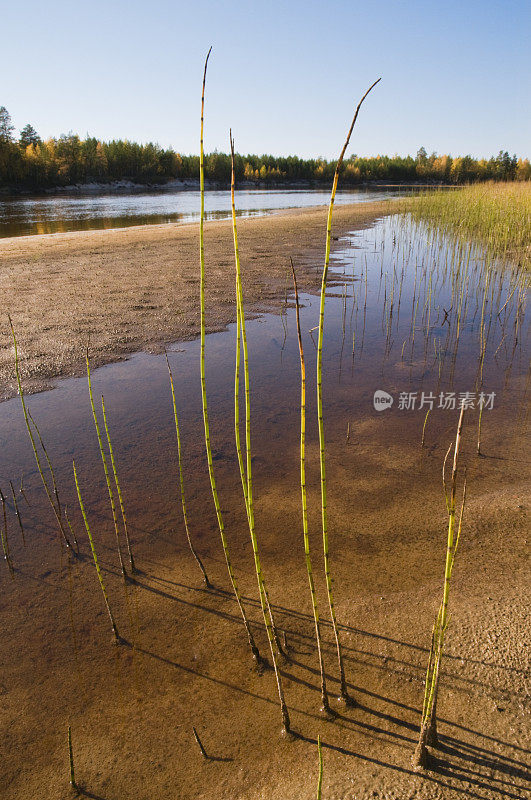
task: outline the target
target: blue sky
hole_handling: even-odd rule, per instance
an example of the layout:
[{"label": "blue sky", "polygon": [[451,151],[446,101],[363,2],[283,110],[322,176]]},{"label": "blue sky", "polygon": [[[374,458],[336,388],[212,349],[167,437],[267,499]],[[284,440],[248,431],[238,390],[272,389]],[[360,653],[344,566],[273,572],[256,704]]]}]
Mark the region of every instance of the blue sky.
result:
[{"label": "blue sky", "polygon": [[213,48],[208,75],[205,147],[227,151],[229,125],[234,129],[237,151],[333,157],[337,154],[357,99],[377,76],[383,80],[366,102],[349,151],[362,155],[415,153],[419,147],[454,154],[491,155],[503,148],[524,156],[531,155],[530,51],[531,4],[524,0],[441,2],[346,0],[277,2],[146,0],[93,0],[89,3],[27,0],[22,4],[0,0],[2,67],[0,75],[0,105],[6,105],[18,129],[30,121],[44,138],[72,130],[82,135],[158,142],[184,153],[197,152],[200,87],[204,55],[211,44]]}]

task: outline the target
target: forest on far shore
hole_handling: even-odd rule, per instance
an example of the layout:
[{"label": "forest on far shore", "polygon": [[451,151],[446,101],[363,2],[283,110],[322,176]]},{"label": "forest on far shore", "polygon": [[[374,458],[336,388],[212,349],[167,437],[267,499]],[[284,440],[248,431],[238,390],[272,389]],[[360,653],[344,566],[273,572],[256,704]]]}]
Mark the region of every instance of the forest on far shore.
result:
[{"label": "forest on far shore", "polygon": [[[30,123],[24,127],[17,138],[7,109],[3,105],[0,109],[0,189],[23,190],[39,190],[91,183],[108,183],[125,180],[140,184],[163,184],[173,180],[196,181],[199,173],[199,156],[181,154],[170,148],[165,149],[154,143],[140,144],[126,140],[101,141],[94,137],[81,138],[76,134],[70,133],[43,141]],[[428,154],[422,146],[415,156],[388,156],[360,157],[354,154],[345,159],[341,171],[342,184],[353,186],[367,182],[460,184],[492,180],[496,181],[531,180],[531,166],[529,159],[512,156],[505,150],[490,158],[476,159],[468,155],[456,157],[434,153]],[[298,183],[302,181],[319,184],[331,182],[337,162],[320,158],[302,159],[296,156],[248,155],[237,154],[235,158],[236,180],[275,185]],[[231,166],[230,155],[216,151],[205,156],[205,178],[212,183],[227,184],[230,180]]]}]

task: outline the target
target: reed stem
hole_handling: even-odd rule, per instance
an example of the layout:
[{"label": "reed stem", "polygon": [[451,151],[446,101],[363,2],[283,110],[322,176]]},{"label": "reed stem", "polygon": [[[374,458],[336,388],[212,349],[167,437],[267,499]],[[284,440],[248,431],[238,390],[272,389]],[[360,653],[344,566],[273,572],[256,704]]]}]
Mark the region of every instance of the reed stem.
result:
[{"label": "reed stem", "polygon": [[112,514],[120,566],[122,575],[126,580],[126,572],[120,542],[116,509],[113,491],[109,473],[99,424],[95,407],[92,389],[91,376],[88,349],[87,347],[86,354],[86,359],[88,386],[90,402],[94,422],[97,435],[98,443],[106,480],[110,502]]},{"label": "reed stem", "polygon": [[193,725],[192,729],[195,740],[200,750],[201,754],[205,760],[208,760],[208,755],[204,747],[196,729]]},{"label": "reed stem", "polygon": [[117,643],[120,639],[117,627],[111,610],[107,594],[98,560],[93,538],[88,520],[82,499],[81,493],[77,476],[75,461],[73,461],[73,470],[78,499],[88,537],[95,566],[98,578],[102,592],[105,604],[110,620],[114,638]]},{"label": "reed stem", "polygon": [[466,475],[464,483],[462,504],[456,533],[455,529],[458,462],[465,408],[462,403],[458,422],[449,492],[446,486],[444,475],[444,469],[450,448],[447,452],[443,465],[443,485],[448,515],[448,525],[443,594],[442,601],[438,611],[436,622],[434,626],[426,679],[426,683],[419,739],[412,761],[414,768],[423,770],[428,764],[427,745],[437,743],[436,708],[439,683],[440,666],[443,652],[445,635],[448,624],[448,607],[451,578],[458,544],[461,532],[466,495]]},{"label": "reed stem", "polygon": [[377,79],[369,88],[361,99],[355,111],[353,119],[344,144],[336,165],[327,218],[325,261],[322,275],[318,332],[317,361],[317,396],[319,439],[320,455],[322,531],[324,562],[328,602],[336,645],[340,679],[340,697],[344,703],[350,702],[346,681],[339,634],[334,604],[330,566],[328,532],[327,503],[327,495],[323,406],[322,375],[322,366],[324,331],[324,317],[327,279],[330,259],[332,217],[340,170],[359,112],[361,106],[366,97],[381,79]]},{"label": "reed stem", "polygon": [[173,377],[167,353],[166,358],[169,375],[171,390],[176,433],[178,452],[178,460],[181,498],[182,512],[187,540],[192,554],[202,573],[204,582],[207,588],[213,588],[209,580],[203,563],[195,549],[189,531],[185,494],[183,470],[182,464],[181,445],[180,432],[177,411]]},{"label": "reed stem", "polygon": [[322,748],[320,735],[318,735],[317,742],[318,748],[319,770],[317,792],[317,800],[321,800],[322,796],[323,765]]},{"label": "reed stem", "polygon": [[[25,402],[20,373],[17,342],[11,318],[8,314],[8,318],[11,329],[14,346],[15,366],[16,379],[25,422],[28,432],[37,466],[44,488],[58,524],[60,533],[67,548],[74,553],[72,546],[65,531],[61,517],[60,510],[56,507],[52,497],[50,489],[44,475],[30,423],[30,415]],[[52,477],[54,484],[54,491],[56,491],[55,477],[52,469]],[[51,466],[46,451],[45,453],[49,467]],[[35,422],[32,420],[35,427],[38,432]],[[38,433],[41,443],[40,434]]]},{"label": "reed stem", "polygon": [[102,394],[101,401],[104,424],[114,479],[117,491],[122,518],[131,571],[132,575],[137,572],[134,560],[127,524],[125,509],[124,503],[115,462],[114,453],[107,421],[104,398]]},{"label": "reed stem", "polygon": [[[296,320],[300,359],[301,384],[300,415],[300,477],[303,535],[306,568],[311,597],[321,680],[321,695],[322,705],[321,710],[326,713],[330,713],[331,709],[329,704],[321,639],[319,611],[310,551],[307,500],[305,447],[306,433],[306,371],[300,320],[300,309],[298,289],[296,275],[292,259],[290,261],[293,277],[296,306]],[[349,438],[350,426],[347,430],[347,442]]]},{"label": "reed stem", "polygon": [[10,480],[9,482],[11,490],[14,507],[15,512],[18,522],[21,534],[22,540],[24,547],[26,544],[24,530],[19,509],[17,500],[16,495],[12,481]]},{"label": "reed stem", "polygon": [[[250,411],[250,387],[247,343],[243,302],[243,295],[236,220],[235,195],[234,144],[231,134],[230,138],[231,154],[231,198],[232,220],[236,273],[236,288],[237,318],[241,328],[241,337],[244,359],[244,370],[246,433],[246,476],[241,470],[241,477],[252,547],[260,601],[276,679],[280,703],[283,727],[287,734],[290,730],[290,719],[284,695],[275,649],[282,653],[274,625],[273,615],[266,588],[262,569],[255,526],[253,495]],[[239,415],[236,410],[239,403],[238,391],[235,392],[235,424],[239,428]],[[240,446],[239,462],[241,466],[243,462]],[[237,351],[239,351],[239,337],[237,337]],[[239,435],[236,443],[239,445]],[[236,390],[239,386],[235,383]]]},{"label": "reed stem", "polygon": [[203,143],[204,121],[204,105],[206,78],[208,62],[212,47],[210,48],[205,59],[202,89],[200,139],[200,374],[205,443],[211,489],[224,555],[231,584],[243,621],[252,655],[256,662],[260,664],[260,656],[242,601],[233,569],[225,533],[224,523],[218,496],[214,472],[210,435],[206,387],[205,356],[205,341],[206,337],[205,314],[205,266],[204,243],[204,148]]}]

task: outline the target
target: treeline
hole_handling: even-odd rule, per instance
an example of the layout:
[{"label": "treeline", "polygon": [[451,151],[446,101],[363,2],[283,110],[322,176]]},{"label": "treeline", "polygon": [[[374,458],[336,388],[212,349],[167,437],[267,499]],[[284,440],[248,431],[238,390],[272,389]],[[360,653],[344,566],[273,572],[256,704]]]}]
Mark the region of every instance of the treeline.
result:
[{"label": "treeline", "polygon": [[[14,126],[5,107],[0,107],[0,188],[36,190],[94,182],[101,183],[126,180],[141,184],[164,184],[170,180],[191,181],[197,179],[199,172],[199,156],[181,154],[153,143],[139,144],[125,140],[101,141],[93,137],[82,139],[76,134],[64,134],[57,138],[43,140],[29,123],[22,129],[18,138],[14,137]],[[507,181],[531,179],[531,166],[528,159],[520,159],[503,151],[489,159],[475,159],[470,156],[454,157],[447,155],[428,154],[422,147],[414,157],[386,156],[362,158],[352,154],[342,165],[342,184],[353,185],[374,181],[396,183],[418,182],[455,184],[491,180]],[[236,155],[236,177],[239,182],[246,181],[267,184],[295,183],[301,181],[324,184],[331,182],[335,169],[335,162],[322,159],[302,159],[295,156],[277,157],[266,155]],[[212,182],[227,184],[230,179],[230,156],[216,151],[205,156],[205,176]]]}]

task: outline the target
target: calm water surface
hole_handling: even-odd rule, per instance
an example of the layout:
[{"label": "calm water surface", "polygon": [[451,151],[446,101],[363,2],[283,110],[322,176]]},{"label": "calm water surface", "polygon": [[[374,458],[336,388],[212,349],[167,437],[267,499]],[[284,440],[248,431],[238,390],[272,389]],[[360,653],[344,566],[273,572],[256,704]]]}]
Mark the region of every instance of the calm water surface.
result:
[{"label": "calm water surface", "polygon": [[[483,429],[502,424],[509,438],[521,429],[525,408],[530,347],[521,291],[512,272],[488,272],[482,251],[459,252],[454,243],[390,216],[369,230],[355,232],[337,242],[327,300],[324,357],[325,412],[328,442],[344,442],[348,426],[352,424],[350,446],[357,446],[360,437],[374,437],[374,459],[384,458],[389,443],[385,437],[399,435],[418,444],[427,409],[432,408],[427,439],[452,440],[458,411],[441,407],[448,395],[469,392],[473,400],[468,420],[477,420],[479,393],[494,394],[493,409],[483,414]],[[104,394],[134,538],[137,543],[171,535],[180,522],[175,440],[168,377],[164,357],[142,353],[94,371],[93,381],[96,400]],[[297,492],[300,375],[294,308],[288,304],[280,315],[268,314],[248,323],[257,495],[272,481],[285,480],[286,490]],[[89,509],[109,526],[105,486],[84,378],[60,380],[56,389],[28,397],[28,404],[45,440],[63,490],[63,499],[77,515],[71,458],[76,458]],[[176,344],[169,352],[175,379],[189,501],[206,536],[213,527],[203,440],[199,377],[199,342]],[[233,408],[235,328],[232,324],[226,331],[207,336],[206,358],[211,433],[223,504],[240,488],[234,445]],[[45,500],[28,439],[18,397],[0,404],[0,486],[8,497],[10,479],[17,488],[22,478],[32,506],[22,506],[26,522],[46,540],[55,536],[53,519]],[[316,447],[315,380],[315,352],[318,298],[305,294],[301,313],[308,382],[308,447]],[[383,390],[393,397],[392,407],[380,413],[374,409],[374,391]],[[30,557],[30,548],[23,548],[13,532],[13,553],[18,565]],[[17,525],[9,507],[11,531]]]},{"label": "calm water surface", "polygon": [[[0,199],[0,238],[23,235],[44,234],[79,230],[106,229],[148,224],[175,223],[187,223],[199,219],[199,191],[186,191],[107,195],[103,196],[64,196]],[[313,190],[239,190],[236,194],[236,203],[240,216],[263,215],[279,209],[325,205],[329,202],[329,191]],[[207,219],[222,219],[230,216],[230,191],[206,191],[205,202]],[[367,202],[397,196],[397,191],[384,190],[378,191],[350,190],[337,192],[336,202],[340,204],[356,202]]]}]

